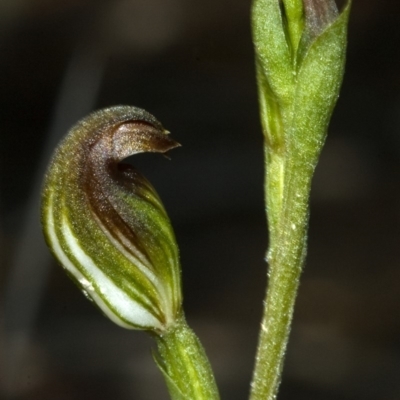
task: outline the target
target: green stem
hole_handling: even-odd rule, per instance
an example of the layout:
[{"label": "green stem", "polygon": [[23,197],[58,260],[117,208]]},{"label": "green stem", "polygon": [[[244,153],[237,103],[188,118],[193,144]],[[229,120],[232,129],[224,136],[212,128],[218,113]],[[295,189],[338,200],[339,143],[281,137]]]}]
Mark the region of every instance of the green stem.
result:
[{"label": "green stem", "polygon": [[[276,226],[271,226],[270,220],[270,232],[273,233],[268,254],[269,270],[269,281],[260,333],[250,400],[270,400],[275,399],[278,391],[285,353],[289,336],[295,301],[299,284],[299,280],[304,262],[306,251],[307,232],[309,209],[308,204],[311,178],[306,178],[302,169],[294,165],[288,165],[285,177],[285,186],[282,207],[279,213],[279,220]],[[269,186],[267,181],[267,196]]]},{"label": "green stem", "polygon": [[165,379],[172,399],[177,400],[218,400],[219,396],[218,391],[210,365],[200,341],[187,324],[182,316],[173,327],[166,333],[161,336],[156,337],[158,349],[158,353],[155,357],[157,363]]}]

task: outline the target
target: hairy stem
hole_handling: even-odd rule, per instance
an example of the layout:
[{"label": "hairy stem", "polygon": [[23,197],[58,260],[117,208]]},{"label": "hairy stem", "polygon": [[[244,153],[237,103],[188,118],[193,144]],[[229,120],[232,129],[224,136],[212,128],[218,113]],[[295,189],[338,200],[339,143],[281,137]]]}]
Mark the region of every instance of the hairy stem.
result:
[{"label": "hairy stem", "polygon": [[265,302],[264,314],[262,319],[255,367],[251,391],[251,400],[270,400],[275,399],[278,391],[285,352],[289,336],[295,301],[299,284],[299,280],[306,255],[307,230],[309,211],[308,203],[310,187],[310,179],[305,179],[303,174],[296,173],[296,166],[291,166],[286,176],[286,184],[284,199],[277,228],[272,236],[268,254],[269,270],[269,282]]}]

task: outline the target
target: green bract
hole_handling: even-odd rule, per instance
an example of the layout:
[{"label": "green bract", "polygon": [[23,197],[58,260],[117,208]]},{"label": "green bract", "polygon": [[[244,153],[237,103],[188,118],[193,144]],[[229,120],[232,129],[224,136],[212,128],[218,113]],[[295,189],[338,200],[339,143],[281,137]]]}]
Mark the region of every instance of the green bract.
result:
[{"label": "green bract", "polygon": [[179,258],[177,246],[171,224],[159,198],[150,183],[131,166],[120,162],[126,157],[141,152],[165,152],[177,146],[155,118],[144,110],[126,106],[119,106],[95,112],[75,125],[56,150],[46,176],[42,201],[42,222],[46,240],[54,255],[89,299],[93,300],[110,319],[124,327],[150,330],[159,333],[168,329],[181,314],[181,291]]}]

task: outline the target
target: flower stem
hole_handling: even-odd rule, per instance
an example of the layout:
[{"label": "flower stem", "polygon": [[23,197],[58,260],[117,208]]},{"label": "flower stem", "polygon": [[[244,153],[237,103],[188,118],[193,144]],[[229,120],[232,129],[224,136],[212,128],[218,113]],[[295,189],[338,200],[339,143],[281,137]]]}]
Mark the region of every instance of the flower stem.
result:
[{"label": "flower stem", "polygon": [[[306,252],[307,232],[309,209],[308,203],[310,188],[310,179],[305,178],[303,173],[299,174],[297,169],[294,165],[289,167],[285,178],[286,184],[278,225],[272,230],[273,234],[268,254],[269,270],[269,281],[260,333],[250,400],[271,400],[276,398],[278,390],[285,352],[289,336],[295,301],[299,284],[299,280],[304,262]],[[267,180],[267,191],[269,185]]]},{"label": "flower stem", "polygon": [[187,324],[182,316],[173,327],[166,333],[156,338],[159,353],[154,355],[157,364],[165,378],[170,395],[172,400],[218,400],[219,396],[218,391],[210,365],[204,350],[198,338]]}]

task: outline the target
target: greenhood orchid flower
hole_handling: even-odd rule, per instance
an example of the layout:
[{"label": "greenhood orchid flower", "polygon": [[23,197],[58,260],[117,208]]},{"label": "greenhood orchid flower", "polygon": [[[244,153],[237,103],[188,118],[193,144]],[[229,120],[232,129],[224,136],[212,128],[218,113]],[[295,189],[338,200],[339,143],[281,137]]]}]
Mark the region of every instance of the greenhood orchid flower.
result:
[{"label": "greenhood orchid flower", "polygon": [[131,165],[123,162],[126,157],[143,152],[153,152],[164,153],[179,146],[152,115],[141,109],[127,106],[118,106],[94,112],[74,126],[56,150],[45,178],[42,202],[42,223],[46,241],[55,257],[86,296],[96,304],[112,321],[125,328],[148,330],[156,340],[158,352],[154,352],[154,358],[164,377],[172,399],[219,400],[218,392],[209,362],[199,340],[186,322],[182,308],[180,267],[178,249],[170,222],[161,201],[151,184]]},{"label": "greenhood orchid flower", "polygon": [[174,322],[181,312],[181,292],[179,254],[172,227],[160,199],[151,185],[141,174],[130,165],[122,162],[127,156],[143,152],[156,152],[163,153],[178,146],[154,117],[145,111],[134,107],[120,106],[95,112],[75,125],[56,150],[45,179],[42,203],[42,222],[46,240],[55,257],[88,298],[94,302],[112,321],[126,328],[144,329],[159,332],[166,330]]}]

